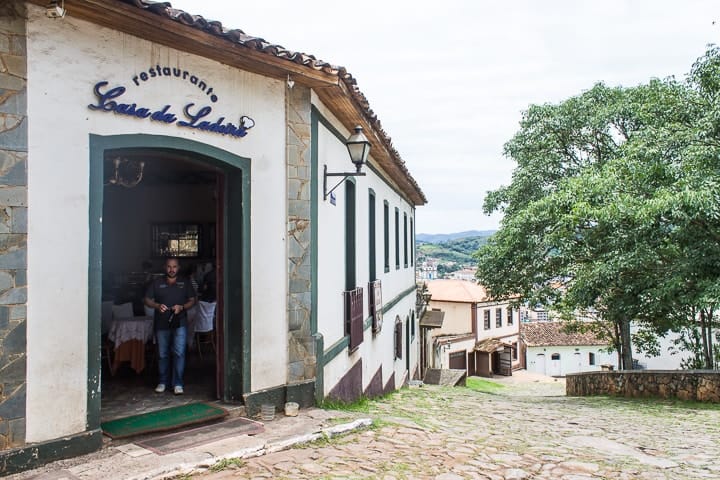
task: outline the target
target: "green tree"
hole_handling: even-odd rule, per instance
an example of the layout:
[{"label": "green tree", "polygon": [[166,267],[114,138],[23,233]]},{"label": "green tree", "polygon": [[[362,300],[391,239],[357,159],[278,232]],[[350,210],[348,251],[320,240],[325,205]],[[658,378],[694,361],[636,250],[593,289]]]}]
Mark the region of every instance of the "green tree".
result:
[{"label": "green tree", "polygon": [[519,294],[521,301],[543,304],[570,318],[580,311],[596,311],[606,323],[596,327],[618,351],[621,368],[632,368],[630,321],[636,321],[642,326],[641,347],[653,351],[652,336],[696,324],[703,333],[705,365],[712,366],[712,336],[720,284],[720,194],[718,190],[720,147],[720,53],[713,47],[697,62],[686,81],[657,80],[632,88],[611,88],[602,84],[557,105],[531,106],[523,117],[520,130],[505,146],[505,154],[517,162],[511,184],[487,194],[484,211],[504,211],[501,228],[478,253],[478,278],[497,297]]}]

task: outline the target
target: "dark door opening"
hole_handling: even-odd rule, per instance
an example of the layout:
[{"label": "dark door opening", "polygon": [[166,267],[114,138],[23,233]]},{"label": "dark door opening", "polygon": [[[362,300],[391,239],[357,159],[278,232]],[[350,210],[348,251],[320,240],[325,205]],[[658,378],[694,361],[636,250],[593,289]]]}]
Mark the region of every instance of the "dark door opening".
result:
[{"label": "dark door opening", "polygon": [[[225,172],[191,152],[159,149],[120,149],[105,151],[102,226],[102,380],[101,416],[103,420],[193,401],[217,399],[222,388],[223,352],[223,286],[224,186]],[[192,281],[205,305],[198,305],[188,313],[188,337],[184,378],[185,392],[182,396],[155,393],[153,389],[157,382],[157,356],[152,327],[152,311],[145,309],[142,301],[148,283],[155,277],[164,275],[164,261],[169,256],[179,257],[183,276]],[[212,299],[211,282],[215,284],[216,294]]]}]

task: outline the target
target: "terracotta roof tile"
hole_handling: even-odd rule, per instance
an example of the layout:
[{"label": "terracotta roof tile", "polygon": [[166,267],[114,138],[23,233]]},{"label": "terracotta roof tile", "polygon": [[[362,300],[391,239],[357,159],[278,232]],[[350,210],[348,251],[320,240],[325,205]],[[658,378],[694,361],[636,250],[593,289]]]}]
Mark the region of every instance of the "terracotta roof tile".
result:
[{"label": "terracotta roof tile", "polygon": [[432,280],[426,282],[429,290],[432,296],[430,301],[442,301],[472,303],[481,302],[487,300],[487,294],[483,286],[469,281],[449,279],[444,279],[440,280]]},{"label": "terracotta roof tile", "polygon": [[600,345],[608,345],[608,342],[600,339],[593,332],[577,333],[567,333],[563,331],[564,322],[526,322],[520,324],[520,336],[526,345],[531,346],[577,346]]},{"label": "terracotta roof tile", "polygon": [[503,350],[507,347],[511,347],[511,345],[494,338],[489,338],[477,342],[473,350],[488,353],[492,353],[496,351]]},{"label": "terracotta roof tile", "polygon": [[312,69],[336,76],[346,85],[353,99],[360,108],[369,124],[373,127],[381,141],[392,157],[395,162],[425,204],[427,199],[416,181],[412,176],[394,145],[391,138],[383,128],[381,123],[374,111],[370,108],[369,101],[357,86],[357,81],[344,67],[334,65],[318,59],[312,55],[289,50],[279,45],[271,43],[262,38],[248,35],[240,29],[228,29],[219,21],[208,20],[200,15],[193,15],[185,11],[173,8],[170,2],[159,2],[148,0],[119,0],[122,2],[225,39],[236,44],[302,65]]}]

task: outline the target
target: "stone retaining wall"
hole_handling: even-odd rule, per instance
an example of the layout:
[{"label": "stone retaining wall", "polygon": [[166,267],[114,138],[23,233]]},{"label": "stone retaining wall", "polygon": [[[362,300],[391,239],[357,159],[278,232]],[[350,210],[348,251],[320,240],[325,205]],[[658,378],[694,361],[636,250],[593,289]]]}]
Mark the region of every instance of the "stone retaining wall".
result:
[{"label": "stone retaining wall", "polygon": [[590,372],[566,375],[566,395],[571,396],[603,395],[633,397],[675,398],[683,400],[692,400],[708,402],[720,402],[720,372],[708,370],[674,370],[670,371],[652,370],[640,370],[636,371],[612,371]]}]

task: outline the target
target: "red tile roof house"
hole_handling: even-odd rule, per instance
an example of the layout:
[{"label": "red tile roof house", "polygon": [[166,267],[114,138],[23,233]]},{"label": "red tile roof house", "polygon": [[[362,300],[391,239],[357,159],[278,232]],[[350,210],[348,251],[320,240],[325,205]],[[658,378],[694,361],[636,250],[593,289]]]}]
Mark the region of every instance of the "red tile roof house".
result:
[{"label": "red tile roof house", "polygon": [[[105,353],[117,355],[122,348],[105,342],[102,302],[133,302],[132,315],[140,315],[146,276],[161,272],[165,255],[179,255],[184,266],[215,264],[217,288],[214,334],[215,357],[203,375],[186,370],[185,399],[207,383],[211,398],[245,405],[251,414],[263,403],[296,401],[304,407],[328,396],[348,400],[397,388],[418,374],[419,341],[416,337],[416,291],[413,246],[416,207],[427,201],[351,74],[344,68],[171,7],[170,3],[139,0],[0,1],[0,209],[0,385],[0,475],[101,448],[109,384],[119,381],[106,370]],[[357,126],[361,126],[371,148],[362,176],[338,177],[331,174],[354,171],[345,142]],[[149,384],[155,381],[154,372],[145,370]],[[154,395],[149,385],[138,395]]]},{"label": "red tile roof house", "polygon": [[491,376],[495,374],[510,375],[512,370],[520,367],[517,347],[520,318],[519,311],[510,307],[510,301],[495,301],[490,298],[482,285],[462,280],[435,280],[426,282],[432,296],[429,305],[431,309],[440,309],[445,313],[442,327],[433,330],[424,347],[430,368],[442,368],[465,369],[469,375]]},{"label": "red tile roof house", "polygon": [[578,333],[565,333],[563,322],[556,321],[548,322],[523,322],[520,327],[521,354],[527,370],[550,376],[561,377],[571,373],[575,373],[600,370],[603,365],[610,365],[617,368],[617,358],[615,352],[607,352],[608,342],[600,339],[592,332]]}]

